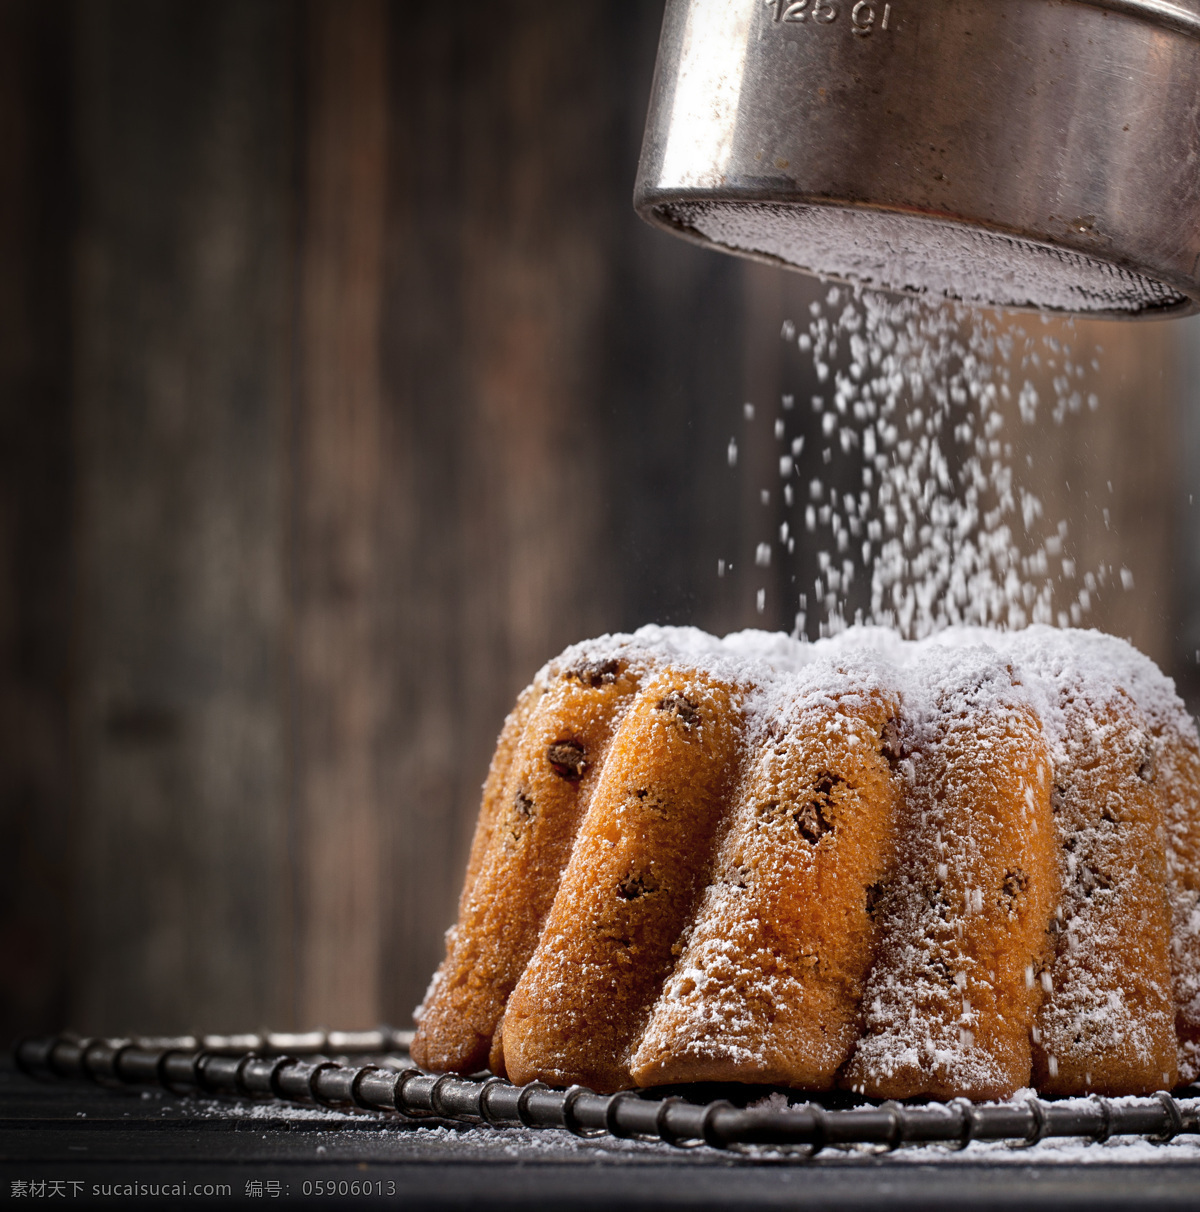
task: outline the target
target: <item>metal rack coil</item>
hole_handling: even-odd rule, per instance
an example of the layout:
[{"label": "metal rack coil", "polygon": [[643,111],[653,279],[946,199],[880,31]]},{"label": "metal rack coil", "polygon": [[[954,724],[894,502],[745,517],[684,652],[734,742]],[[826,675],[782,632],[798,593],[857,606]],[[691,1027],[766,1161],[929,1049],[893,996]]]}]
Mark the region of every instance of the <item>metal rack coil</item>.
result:
[{"label": "metal rack coil", "polygon": [[[383,1029],[373,1032],[269,1033],[172,1039],[91,1039],[68,1035],[23,1040],[15,1049],[16,1064],[32,1077],[82,1079],[113,1087],[162,1087],[180,1094],[283,1100],[347,1111],[395,1114],[411,1120],[566,1130],[576,1135],[633,1138],[686,1147],[795,1149],[810,1157],[826,1147],[876,1146],[884,1150],[934,1143],[964,1147],[973,1141],[1002,1141],[1029,1146],[1048,1138],[1076,1137],[1099,1144],[1115,1136],[1133,1136],[1164,1143],[1182,1134],[1200,1134],[1200,1090],[1112,1100],[1099,1097],[976,1104],[961,1098],[948,1103],[902,1104],[893,1101],[831,1109],[813,1101],[780,1108],[736,1105],[727,1099],[697,1102],[677,1092],[629,1091],[604,1096],[580,1086],[558,1091],[536,1082],[519,1088],[500,1078],[470,1078],[426,1073],[406,1063],[411,1033]],[[360,1066],[345,1062],[355,1055],[373,1058]]]}]

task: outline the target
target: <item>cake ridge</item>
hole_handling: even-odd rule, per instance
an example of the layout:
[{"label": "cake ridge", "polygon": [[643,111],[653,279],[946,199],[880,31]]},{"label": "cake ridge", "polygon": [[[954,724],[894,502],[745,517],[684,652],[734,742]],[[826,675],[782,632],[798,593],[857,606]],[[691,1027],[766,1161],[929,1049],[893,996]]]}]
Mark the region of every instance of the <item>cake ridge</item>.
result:
[{"label": "cake ridge", "polygon": [[[414,1058],[431,1069],[480,1069],[486,1035],[489,1066],[518,1080],[585,1081],[603,1089],[691,1080],[767,1081],[816,1089],[842,1084],[881,1096],[996,1097],[1034,1082],[1048,1092],[1136,1093],[1196,1077],[1200,1050],[1200,742],[1172,681],[1126,642],[1093,630],[954,628],[912,641],[887,628],[856,626],[815,642],[750,629],[718,638],[697,629],[653,625],[574,644],[541,668],[508,721],[486,791],[458,924],[420,1012]],[[521,868],[498,820],[554,833],[551,859]],[[514,879],[532,900],[518,913],[505,898]],[[675,774],[662,746],[674,747],[693,775]],[[480,935],[484,917],[512,943]]]}]

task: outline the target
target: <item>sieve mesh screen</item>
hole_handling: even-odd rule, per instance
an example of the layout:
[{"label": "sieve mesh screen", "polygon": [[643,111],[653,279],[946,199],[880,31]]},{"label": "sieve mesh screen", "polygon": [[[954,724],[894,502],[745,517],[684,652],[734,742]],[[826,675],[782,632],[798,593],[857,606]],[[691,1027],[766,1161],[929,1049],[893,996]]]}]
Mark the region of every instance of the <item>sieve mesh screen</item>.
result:
[{"label": "sieve mesh screen", "polygon": [[698,200],[657,204],[655,211],[669,225],[697,234],[729,250],[766,255],[810,272],[892,291],[938,295],[970,304],[1007,307],[1029,307],[1078,313],[1136,313],[1171,310],[1187,304],[1189,298],[1161,282],[1080,253],[1000,233],[924,217],[839,206]]}]

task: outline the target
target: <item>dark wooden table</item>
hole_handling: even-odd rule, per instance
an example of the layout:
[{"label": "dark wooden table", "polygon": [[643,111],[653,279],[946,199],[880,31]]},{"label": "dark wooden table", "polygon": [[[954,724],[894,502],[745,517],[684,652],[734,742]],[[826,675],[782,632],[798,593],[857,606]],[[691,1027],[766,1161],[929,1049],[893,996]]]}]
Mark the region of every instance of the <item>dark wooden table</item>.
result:
[{"label": "dark wooden table", "polygon": [[207,1206],[454,1208],[605,1208],[1001,1209],[1200,1208],[1200,1143],[1189,1137],[1161,1147],[1138,1142],[1044,1144],[1030,1150],[973,1145],[962,1154],[940,1149],[906,1150],[893,1155],[829,1152],[809,1161],[762,1153],[742,1155],[609,1140],[579,1140],[565,1133],[423,1125],[279,1104],[249,1104],[107,1090],[80,1084],[37,1082],[5,1065],[0,1070],[0,1201],[61,1199],[83,1205],[141,1208]]}]

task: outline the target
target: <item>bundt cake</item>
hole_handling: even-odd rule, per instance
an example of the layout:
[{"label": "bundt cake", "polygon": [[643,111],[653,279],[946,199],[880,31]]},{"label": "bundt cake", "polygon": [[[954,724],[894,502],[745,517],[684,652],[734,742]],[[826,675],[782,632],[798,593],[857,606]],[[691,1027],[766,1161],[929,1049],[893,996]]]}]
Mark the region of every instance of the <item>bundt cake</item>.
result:
[{"label": "bundt cake", "polygon": [[541,670],[507,719],[490,769],[456,924],[418,1017],[413,1057],[429,1070],[471,1072],[487,1068],[518,1083],[584,1084],[598,1091],[699,1081],[770,1083],[818,1091],[844,1086],[871,1097],[1002,1098],[1030,1084],[1045,1094],[1139,1094],[1196,1079],[1200,1065],[1200,753],[1195,727],[1168,678],[1128,644],[1100,633],[1034,627],[1014,634],[955,628],[913,643],[883,629],[858,627],[813,644],[753,631],[716,639],[693,629],[651,627],[574,646]]}]

